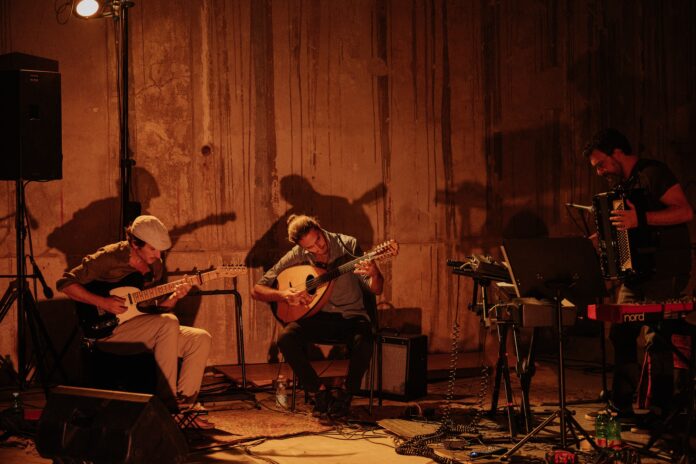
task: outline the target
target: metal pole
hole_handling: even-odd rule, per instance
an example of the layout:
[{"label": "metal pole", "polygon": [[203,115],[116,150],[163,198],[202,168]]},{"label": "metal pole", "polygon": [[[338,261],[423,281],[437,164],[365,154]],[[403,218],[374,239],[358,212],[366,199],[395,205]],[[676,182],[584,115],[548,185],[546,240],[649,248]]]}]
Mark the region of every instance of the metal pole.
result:
[{"label": "metal pole", "polygon": [[119,235],[121,239],[125,238],[125,228],[130,220],[129,215],[129,210],[131,183],[131,176],[132,160],[130,159],[129,142],[129,48],[128,9],[131,5],[121,2],[116,18],[118,22],[119,58],[119,73],[120,112],[119,116],[120,126],[120,220]]},{"label": "metal pole", "polygon": [[27,375],[26,344],[26,334],[25,319],[26,315],[24,310],[26,285],[25,277],[26,271],[26,265],[24,257],[24,237],[25,233],[24,222],[24,186],[21,177],[16,182],[16,203],[15,216],[16,238],[16,267],[17,271],[16,284],[17,324],[18,324],[17,337],[18,363],[18,374],[20,382],[20,388],[24,389],[26,383]]}]

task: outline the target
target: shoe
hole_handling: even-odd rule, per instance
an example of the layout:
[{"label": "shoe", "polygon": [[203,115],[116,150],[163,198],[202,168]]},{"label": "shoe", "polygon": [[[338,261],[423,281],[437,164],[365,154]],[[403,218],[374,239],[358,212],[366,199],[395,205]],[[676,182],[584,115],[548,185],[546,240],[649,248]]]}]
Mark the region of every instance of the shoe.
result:
[{"label": "shoe", "polygon": [[215,424],[206,418],[208,411],[201,403],[196,403],[187,405],[181,404],[179,406],[179,412],[174,416],[177,423],[182,428],[196,429],[209,430],[215,428]]},{"label": "shoe", "polygon": [[312,400],[313,404],[312,415],[315,417],[319,417],[323,416],[327,414],[334,400],[329,390],[320,390],[314,394]]},{"label": "shoe", "polygon": [[345,390],[340,390],[337,395],[336,399],[334,401],[330,406],[328,412],[329,417],[333,419],[338,419],[343,418],[349,415],[350,411],[350,407],[352,400],[352,394]]}]

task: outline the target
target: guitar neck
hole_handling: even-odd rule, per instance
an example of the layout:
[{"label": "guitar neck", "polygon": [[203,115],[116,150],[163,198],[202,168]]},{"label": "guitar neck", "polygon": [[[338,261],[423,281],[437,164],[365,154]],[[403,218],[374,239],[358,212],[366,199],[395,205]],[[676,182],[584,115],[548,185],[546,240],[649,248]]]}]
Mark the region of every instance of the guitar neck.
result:
[{"label": "guitar neck", "polygon": [[346,273],[353,271],[358,263],[367,260],[372,259],[376,253],[370,252],[366,254],[329,271],[312,281],[308,286],[317,287],[337,278]]},{"label": "guitar neck", "polygon": [[217,274],[216,270],[207,272],[191,276],[154,287],[150,288],[130,294],[131,300],[135,304],[151,300],[163,295],[174,292],[177,286],[184,283],[189,283],[192,285],[199,285],[214,279]]}]

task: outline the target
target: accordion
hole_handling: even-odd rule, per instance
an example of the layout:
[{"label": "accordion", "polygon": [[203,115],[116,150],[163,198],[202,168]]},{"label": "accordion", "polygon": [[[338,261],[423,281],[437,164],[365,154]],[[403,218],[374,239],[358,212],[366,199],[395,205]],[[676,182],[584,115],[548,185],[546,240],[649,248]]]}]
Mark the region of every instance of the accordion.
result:
[{"label": "accordion", "polygon": [[[627,230],[619,230],[611,224],[611,211],[627,209],[626,202],[628,196],[624,190],[615,190],[593,196],[593,210],[598,236],[601,272],[604,278],[625,280],[647,274],[654,268],[654,249],[650,236],[650,232],[646,227]],[[630,201],[635,205],[643,205],[642,191],[638,192],[632,191]]]}]

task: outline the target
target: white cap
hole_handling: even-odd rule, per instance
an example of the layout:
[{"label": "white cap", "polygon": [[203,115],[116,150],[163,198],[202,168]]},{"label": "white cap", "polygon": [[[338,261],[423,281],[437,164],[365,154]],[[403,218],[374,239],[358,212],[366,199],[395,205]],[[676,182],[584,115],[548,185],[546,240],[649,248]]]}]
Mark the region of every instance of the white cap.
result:
[{"label": "white cap", "polygon": [[130,228],[131,234],[141,240],[147,243],[159,251],[165,251],[171,247],[171,242],[167,228],[164,225],[157,217],[149,215],[141,215],[134,220]]}]

